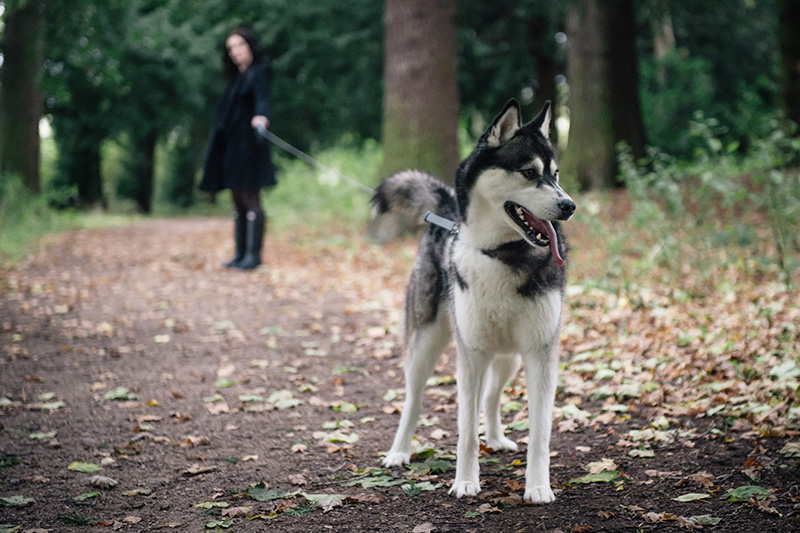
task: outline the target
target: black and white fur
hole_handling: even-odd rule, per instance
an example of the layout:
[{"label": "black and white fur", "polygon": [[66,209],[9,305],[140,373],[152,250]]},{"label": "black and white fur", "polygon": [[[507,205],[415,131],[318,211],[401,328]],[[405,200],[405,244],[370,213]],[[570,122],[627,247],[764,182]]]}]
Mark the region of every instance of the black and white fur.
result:
[{"label": "black and white fur", "polygon": [[457,469],[451,492],[459,498],[479,493],[479,413],[483,404],[486,446],[495,450],[517,451],[517,443],[504,436],[500,413],[501,392],[523,362],[525,366],[530,418],[530,435],[527,456],[525,500],[545,504],[554,500],[549,479],[549,440],[557,379],[558,349],[565,282],[566,247],[557,221],[569,219],[576,206],[559,185],[557,161],[548,136],[551,116],[549,101],[533,121],[522,127],[518,103],[510,101],[456,172],[455,190],[429,174],[406,170],[383,180],[373,199],[375,219],[397,212],[419,218],[428,210],[459,223],[457,233],[432,225],[423,236],[407,290],[405,330],[405,357],[406,399],[400,423],[390,451],[383,460],[385,467],[409,463],[414,430],[420,413],[423,389],[440,355],[454,336],[457,347],[458,422]]}]

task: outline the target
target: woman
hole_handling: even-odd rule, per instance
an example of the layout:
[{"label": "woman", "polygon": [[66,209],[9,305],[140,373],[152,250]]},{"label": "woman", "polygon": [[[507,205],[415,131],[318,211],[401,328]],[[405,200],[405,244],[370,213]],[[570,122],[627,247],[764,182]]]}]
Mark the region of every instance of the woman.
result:
[{"label": "woman", "polygon": [[222,266],[229,268],[253,269],[261,264],[261,251],[265,227],[265,215],[260,203],[259,193],[261,188],[275,186],[276,180],[268,143],[256,137],[255,128],[269,128],[269,111],[270,75],[268,60],[264,52],[259,48],[256,37],[249,29],[237,28],[226,38],[226,50],[223,61],[229,81],[218,110],[207,153],[203,178],[199,186],[200,190],[216,192],[227,188],[231,189],[234,206],[234,232],[236,249],[235,256]]}]

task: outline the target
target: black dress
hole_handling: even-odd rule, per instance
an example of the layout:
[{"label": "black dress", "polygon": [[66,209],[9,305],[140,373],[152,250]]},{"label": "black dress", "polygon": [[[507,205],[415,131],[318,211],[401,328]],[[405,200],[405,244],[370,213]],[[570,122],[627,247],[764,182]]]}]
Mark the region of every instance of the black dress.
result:
[{"label": "black dress", "polygon": [[261,115],[269,117],[269,99],[270,91],[269,68],[265,63],[254,64],[231,80],[224,93],[213,128],[205,161],[203,177],[199,185],[200,190],[215,192],[226,188],[236,190],[257,190],[264,187],[270,187],[276,184],[275,172],[271,159],[269,143],[258,138],[250,123],[253,116]]}]

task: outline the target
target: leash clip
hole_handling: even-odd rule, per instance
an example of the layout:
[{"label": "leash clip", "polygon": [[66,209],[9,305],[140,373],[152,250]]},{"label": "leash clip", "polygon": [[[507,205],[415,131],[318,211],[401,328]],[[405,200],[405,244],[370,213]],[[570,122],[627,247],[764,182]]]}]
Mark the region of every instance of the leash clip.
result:
[{"label": "leash clip", "polygon": [[450,234],[454,235],[458,233],[458,224],[451,220],[440,216],[428,211],[424,217],[424,221],[447,230]]}]

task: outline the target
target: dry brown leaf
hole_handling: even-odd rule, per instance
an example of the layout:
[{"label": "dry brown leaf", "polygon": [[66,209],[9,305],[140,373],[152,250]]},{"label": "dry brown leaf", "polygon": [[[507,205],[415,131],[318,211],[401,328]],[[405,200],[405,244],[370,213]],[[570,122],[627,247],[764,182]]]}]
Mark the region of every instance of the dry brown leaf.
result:
[{"label": "dry brown leaf", "polygon": [[253,508],[248,506],[242,506],[238,507],[232,507],[224,509],[220,512],[222,516],[235,517],[250,517],[253,513]]}]

